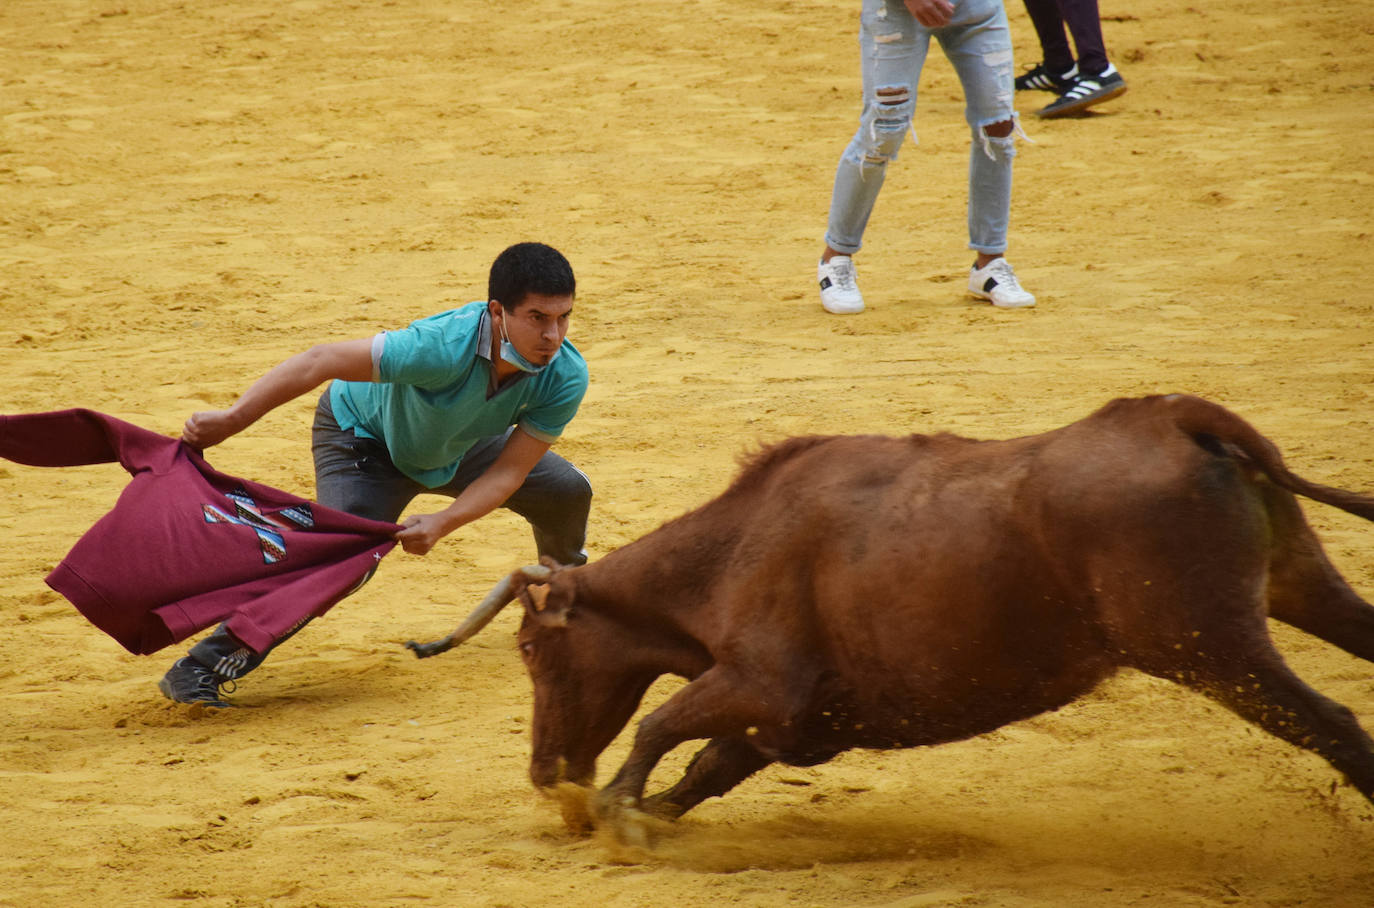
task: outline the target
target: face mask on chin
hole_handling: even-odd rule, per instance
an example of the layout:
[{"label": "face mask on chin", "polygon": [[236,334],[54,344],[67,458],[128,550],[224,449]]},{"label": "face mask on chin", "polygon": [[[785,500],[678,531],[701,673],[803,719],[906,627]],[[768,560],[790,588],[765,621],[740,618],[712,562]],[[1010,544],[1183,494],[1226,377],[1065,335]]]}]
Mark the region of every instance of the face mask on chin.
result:
[{"label": "face mask on chin", "polygon": [[536,365],[520,354],[510,340],[505,328],[503,314],[501,329],[500,355],[502,360],[526,373],[537,374],[544,370],[555,360],[561,352],[561,345],[544,365]]}]

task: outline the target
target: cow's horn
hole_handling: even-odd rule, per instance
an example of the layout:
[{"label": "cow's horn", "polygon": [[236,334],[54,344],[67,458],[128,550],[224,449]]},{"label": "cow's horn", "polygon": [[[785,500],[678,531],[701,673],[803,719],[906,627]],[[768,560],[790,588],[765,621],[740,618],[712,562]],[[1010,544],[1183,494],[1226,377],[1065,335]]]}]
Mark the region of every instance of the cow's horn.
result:
[{"label": "cow's horn", "polygon": [[406,646],[416,653],[417,658],[424,658],[442,653],[472,637],[488,624],[502,608],[515,598],[515,575],[519,574],[528,582],[541,582],[547,580],[552,570],[544,565],[529,565],[502,579],[483,599],[467,618],[451,633],[442,639],[422,644],[408,640]]}]

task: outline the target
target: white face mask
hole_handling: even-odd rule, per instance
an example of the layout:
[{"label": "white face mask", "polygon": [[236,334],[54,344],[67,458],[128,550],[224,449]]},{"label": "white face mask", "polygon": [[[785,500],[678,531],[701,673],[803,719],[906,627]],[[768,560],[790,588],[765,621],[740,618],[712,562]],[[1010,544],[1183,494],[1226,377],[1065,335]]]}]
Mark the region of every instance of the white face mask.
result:
[{"label": "white face mask", "polygon": [[502,360],[526,373],[537,374],[542,371],[557,358],[561,352],[561,345],[544,365],[536,365],[520,354],[508,337],[504,322],[505,318],[504,313],[502,317],[501,332],[500,355]]}]

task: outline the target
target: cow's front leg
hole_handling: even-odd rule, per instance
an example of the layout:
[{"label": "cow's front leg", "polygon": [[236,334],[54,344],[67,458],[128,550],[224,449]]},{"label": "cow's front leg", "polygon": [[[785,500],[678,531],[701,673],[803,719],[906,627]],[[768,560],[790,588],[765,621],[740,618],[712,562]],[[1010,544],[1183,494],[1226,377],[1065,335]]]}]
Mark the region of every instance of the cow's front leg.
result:
[{"label": "cow's front leg", "polygon": [[668,819],[677,819],[707,798],[721,796],[745,779],[773,762],[747,741],[737,738],[714,738],[696,754],[679,782],[669,789],[643,800],[643,809],[652,816]]},{"label": "cow's front leg", "polygon": [[650,774],[662,757],[684,741],[709,738],[742,739],[762,728],[773,727],[785,720],[785,706],[781,698],[771,696],[740,674],[718,664],[684,687],[640,722],[630,754],[615,776],[600,792],[597,803],[598,813],[614,827],[623,831],[628,817],[640,810],[645,785]]}]

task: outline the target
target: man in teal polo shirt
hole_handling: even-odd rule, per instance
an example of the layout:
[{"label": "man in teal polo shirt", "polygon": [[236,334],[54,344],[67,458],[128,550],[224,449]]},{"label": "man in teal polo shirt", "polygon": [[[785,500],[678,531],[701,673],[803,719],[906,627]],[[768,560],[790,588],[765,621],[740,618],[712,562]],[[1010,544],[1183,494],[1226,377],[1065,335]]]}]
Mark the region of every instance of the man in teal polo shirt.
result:
[{"label": "man in teal polo shirt", "polygon": [[[182,439],[200,450],[245,429],[267,412],[332,379],[317,405],[312,437],[318,502],[362,517],[395,522],[416,494],[435,493],[453,498],[441,512],[406,515],[395,538],[408,553],[425,555],[443,537],[503,505],[525,517],[532,525],[538,552],[566,564],[581,564],[592,489],[585,475],[549,449],[576,413],[589,381],[584,359],[565,337],[576,291],[572,267],[559,252],[541,243],[519,243],[504,250],[491,267],[487,298],[369,338],[318,345],[279,364],[257,381],[227,410],[194,413],[186,423]],[[271,649],[255,653],[221,626],[172,666],[159,685],[165,697],[182,702],[226,706],[219,689],[257,667]],[[273,649],[300,627],[273,643]]]}]

